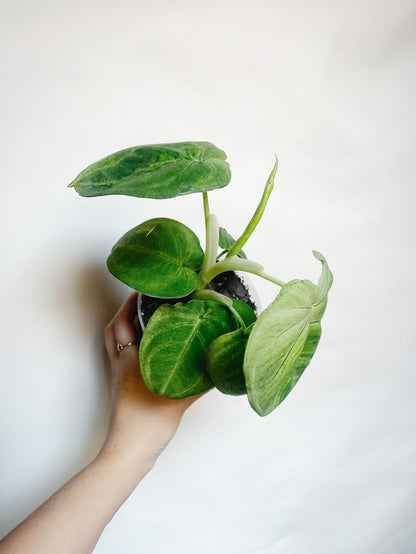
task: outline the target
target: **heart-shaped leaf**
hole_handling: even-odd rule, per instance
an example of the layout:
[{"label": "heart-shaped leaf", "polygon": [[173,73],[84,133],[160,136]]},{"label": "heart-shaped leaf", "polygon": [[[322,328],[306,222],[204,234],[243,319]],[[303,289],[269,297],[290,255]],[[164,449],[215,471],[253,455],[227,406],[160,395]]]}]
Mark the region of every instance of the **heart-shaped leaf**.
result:
[{"label": "heart-shaped leaf", "polygon": [[242,328],[235,331],[222,335],[213,341],[208,347],[206,353],[206,369],[215,387],[223,393],[230,395],[239,395],[246,394],[247,390],[243,368],[244,355],[249,333],[252,327],[248,327],[246,331]]},{"label": "heart-shaped leaf", "polygon": [[100,196],[116,194],[150,198],[169,198],[196,192],[202,192],[224,187],[229,183],[231,176],[225,153],[209,142],[183,142],[177,143],[140,146],[128,148],[110,155],[91,165],[81,172],[69,186],[73,187],[81,196]]},{"label": "heart-shaped leaf", "polygon": [[251,307],[245,302],[241,300],[232,298],[233,308],[238,312],[247,328],[249,326],[256,321],[256,317],[255,313]]},{"label": "heart-shaped leaf", "polygon": [[171,398],[182,398],[201,393],[207,390],[213,386],[205,367],[205,352],[208,345],[220,335],[227,333],[235,329],[236,325],[234,317],[227,307],[213,301],[193,300],[186,304],[179,303],[172,305],[164,304],[157,309],[149,321],[145,329],[140,346],[140,364],[143,377],[147,386],[154,394],[161,395]]},{"label": "heart-shaped leaf", "polygon": [[256,319],[256,315],[250,306],[241,300],[232,299],[234,309],[238,312],[248,329],[241,328],[217,337],[208,347],[206,353],[206,369],[213,383],[219,390],[225,394],[234,395],[241,395],[246,393],[246,387],[243,367],[244,353],[249,333]]},{"label": "heart-shaped leaf", "polygon": [[165,298],[179,298],[190,294],[196,287],[198,276],[196,272],[202,265],[204,254],[197,237],[190,228],[175,220],[166,218],[155,218],[144,222],[129,231],[115,244],[107,261],[108,268],[114,276],[129,286],[149,296],[155,296]]},{"label": "heart-shaped leaf", "polygon": [[328,292],[332,284],[333,276],[324,257],[314,250],[315,257],[322,262],[322,272],[318,285],[306,280],[295,280],[284,285],[276,299],[259,317],[254,325],[247,344],[244,360],[244,371],[246,379],[248,399],[254,410],[261,416],[267,415],[279,405],[295,385],[310,361],[317,348],[321,333],[320,321],[326,308]]},{"label": "heart-shaped leaf", "polygon": [[[219,231],[219,244],[220,248],[228,252],[234,244],[236,242],[234,238],[230,235],[226,229],[220,226]],[[243,250],[241,250],[235,255],[238,257],[245,259],[247,259],[247,257]]]}]

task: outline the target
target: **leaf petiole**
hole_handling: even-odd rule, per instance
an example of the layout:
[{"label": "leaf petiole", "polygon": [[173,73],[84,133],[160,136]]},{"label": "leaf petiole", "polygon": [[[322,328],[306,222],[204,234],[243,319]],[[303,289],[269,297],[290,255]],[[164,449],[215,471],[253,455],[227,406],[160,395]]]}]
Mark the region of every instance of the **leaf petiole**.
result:
[{"label": "leaf petiole", "polygon": [[247,328],[241,316],[233,306],[232,300],[228,297],[215,291],[205,289],[203,290],[196,291],[191,295],[192,299],[199,300],[213,300],[218,302],[226,306],[230,310],[244,330]]},{"label": "leaf petiole", "polygon": [[214,214],[210,214],[207,220],[206,231],[206,245],[204,259],[199,275],[198,283],[196,289],[199,290],[203,289],[210,280],[207,276],[211,267],[216,266],[216,257],[218,245],[218,241],[219,227],[217,218]]},{"label": "leaf petiole", "polygon": [[208,196],[207,192],[203,192],[203,202],[205,221],[205,222],[207,226],[207,221],[210,214],[209,204],[208,200]]},{"label": "leaf petiole", "polygon": [[257,275],[278,285],[283,286],[284,282],[264,272],[264,267],[256,262],[235,256],[237,255],[253,232],[260,220],[264,212],[269,197],[274,187],[274,181],[278,166],[278,161],[276,156],[276,161],[268,179],[260,202],[254,214],[242,235],[234,243],[229,250],[224,259],[220,259],[226,251],[221,252],[217,257],[218,244],[219,242],[219,226],[218,221],[215,215],[210,213],[207,192],[203,192],[203,201],[206,232],[206,241],[205,254],[202,266],[199,275],[196,291],[202,291],[209,282],[215,277],[221,273],[228,271],[243,271]]},{"label": "leaf petiole", "polygon": [[203,263],[199,275],[198,283],[196,289],[197,290],[202,290],[209,281],[206,280],[206,275],[210,267],[216,263],[216,258],[219,239],[219,226],[217,217],[213,214],[210,214],[208,199],[208,195],[205,191],[203,194],[203,200],[205,221],[206,237],[205,253]]},{"label": "leaf petiole", "polygon": [[260,272],[260,273],[255,274],[281,287],[283,287],[286,283],[276,278],[275,277],[264,272]]},{"label": "leaf petiole", "polygon": [[238,253],[243,247],[251,235],[258,224],[264,212],[268,200],[274,186],[274,181],[278,166],[278,160],[275,155],[275,163],[267,182],[260,202],[253,216],[242,234],[235,242],[229,251],[226,257],[230,258]]},{"label": "leaf petiole", "polygon": [[284,282],[264,272],[264,267],[256,262],[240,258],[235,256],[231,258],[226,257],[226,258],[208,267],[204,273],[204,274],[201,278],[202,270],[200,274],[200,279],[197,286],[197,290],[201,290],[216,276],[227,271],[242,271],[254,274],[272,282],[280,286],[284,286]]}]

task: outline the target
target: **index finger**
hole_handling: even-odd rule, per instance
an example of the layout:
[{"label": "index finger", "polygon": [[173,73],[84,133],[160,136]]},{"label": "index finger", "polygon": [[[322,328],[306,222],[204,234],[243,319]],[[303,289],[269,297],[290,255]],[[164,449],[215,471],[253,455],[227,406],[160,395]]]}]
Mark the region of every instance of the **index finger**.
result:
[{"label": "index finger", "polygon": [[114,338],[116,346],[118,342],[122,345],[137,341],[139,338],[136,325],[134,323],[135,318],[137,315],[137,293],[132,293],[122,305],[114,317],[110,324],[114,331]]},{"label": "index finger", "polygon": [[132,322],[137,314],[137,303],[138,293],[134,292],[127,298],[113,318],[113,322],[120,322],[125,321]]}]

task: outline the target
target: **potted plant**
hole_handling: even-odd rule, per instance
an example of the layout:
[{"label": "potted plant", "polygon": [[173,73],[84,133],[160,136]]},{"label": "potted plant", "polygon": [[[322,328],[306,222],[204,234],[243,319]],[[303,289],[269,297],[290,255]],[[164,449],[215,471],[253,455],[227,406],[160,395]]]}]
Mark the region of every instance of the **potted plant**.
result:
[{"label": "potted plant", "polygon": [[[321,334],[321,322],[333,276],[323,255],[313,250],[314,255],[322,264],[322,272],[318,284],[296,279],[286,283],[264,272],[263,266],[247,258],[242,249],[260,220],[273,187],[277,168],[277,158],[257,209],[240,237],[236,241],[219,223],[208,204],[208,191],[226,186],[231,176],[225,153],[209,142],[181,142],[128,148],[110,155],[86,168],[70,185],[82,196],[98,196],[120,194],[145,198],[169,198],[192,193],[202,193],[205,219],[206,238],[204,251],[195,233],[181,222],[166,218],[154,218],[143,222],[126,233],[114,246],[107,260],[108,269],[117,278],[142,294],[142,307],[152,308],[140,343],[140,368],[148,388],[154,393],[173,398],[181,398],[200,393],[214,386],[226,394],[247,394],[250,405],[262,417],[275,409],[293,388],[315,353]],[[234,294],[233,285],[226,294],[218,285],[224,277],[233,281],[234,272],[248,272],[274,282],[280,289],[275,299],[258,317],[249,296]]]}]

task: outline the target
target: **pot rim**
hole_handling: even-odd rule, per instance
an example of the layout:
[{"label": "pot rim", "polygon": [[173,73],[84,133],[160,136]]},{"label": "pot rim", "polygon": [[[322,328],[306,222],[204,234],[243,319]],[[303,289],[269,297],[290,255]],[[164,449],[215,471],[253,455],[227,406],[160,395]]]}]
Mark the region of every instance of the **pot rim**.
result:
[{"label": "pot rim", "polygon": [[[245,273],[238,271],[234,271],[244,286],[247,290],[252,301],[255,307],[254,311],[257,317],[258,317],[262,310],[260,300],[257,291],[252,282],[246,275]],[[143,294],[139,291],[138,294],[137,304],[138,320],[140,327],[143,333],[145,329],[145,324],[143,320],[142,312],[141,308],[142,302],[142,298]],[[180,301],[180,298],[177,299]]]}]

